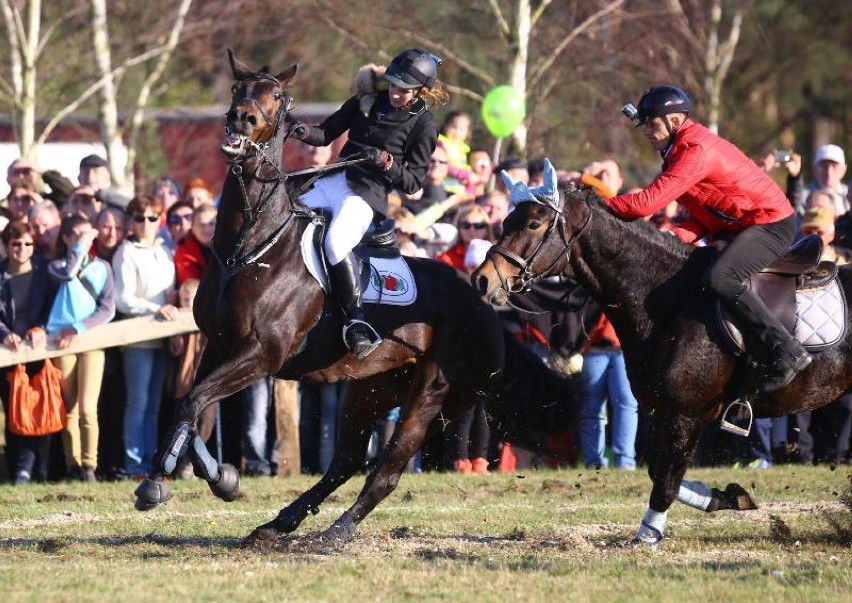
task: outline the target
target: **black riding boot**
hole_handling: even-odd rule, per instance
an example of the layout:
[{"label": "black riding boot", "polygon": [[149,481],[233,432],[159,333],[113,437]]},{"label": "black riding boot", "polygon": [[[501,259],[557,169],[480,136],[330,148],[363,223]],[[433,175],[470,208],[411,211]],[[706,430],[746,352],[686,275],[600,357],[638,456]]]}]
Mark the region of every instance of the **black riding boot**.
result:
[{"label": "black riding boot", "polygon": [[812,360],[810,354],[790,334],[771,313],[762,301],[749,290],[745,289],[726,305],[734,316],[740,320],[748,331],[748,335],[757,340],[761,349],[759,354],[766,366],[766,372],[759,386],[760,392],[766,393],[782,389],[791,383],[797,374],[806,368]]},{"label": "black riding boot", "polygon": [[364,313],[362,307],[360,277],[357,260],[351,252],[339,263],[329,268],[329,273],[334,294],[344,310],[348,320],[343,329],[343,338],[346,345],[358,359],[363,358],[370,354],[383,340],[377,333],[364,319]]}]

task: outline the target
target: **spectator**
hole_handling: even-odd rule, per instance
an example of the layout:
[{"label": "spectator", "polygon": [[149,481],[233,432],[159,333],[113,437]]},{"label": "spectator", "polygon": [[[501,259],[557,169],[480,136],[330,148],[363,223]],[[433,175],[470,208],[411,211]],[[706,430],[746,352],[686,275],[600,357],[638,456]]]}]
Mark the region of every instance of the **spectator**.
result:
[{"label": "spectator", "polygon": [[493,190],[476,199],[476,203],[484,209],[488,216],[488,220],[494,233],[495,238],[498,239],[502,236],[502,224],[509,213],[509,199],[505,192],[497,190]]},{"label": "spectator", "polygon": [[214,201],[214,192],[203,178],[195,178],[190,180],[185,184],[183,194],[182,201],[190,203],[193,207],[197,207],[201,205],[208,204],[212,205]]},{"label": "spectator", "polygon": [[[495,173],[499,175],[502,171],[506,171],[513,181],[519,181],[526,184],[529,183],[529,174],[526,162],[517,157],[510,157],[498,164],[495,169]],[[496,177],[496,189],[506,194],[505,184],[502,177]]]},{"label": "spectator", "polygon": [[97,257],[110,263],[117,249],[125,239],[127,215],[121,210],[110,206],[101,210],[95,219],[95,226],[97,230],[97,236],[90,252],[93,257]]},{"label": "spectator", "polygon": [[[171,301],[175,277],[175,271],[172,253],[158,241],[156,234],[163,210],[162,201],[150,195],[139,195],[127,205],[130,218],[130,236],[120,245],[113,258],[116,293],[116,309],[125,315],[135,317],[156,315],[168,320],[177,320],[178,311]],[[152,470],[152,460],[158,444],[158,415],[165,377],[166,353],[161,339],[124,346],[124,370],[127,387],[127,404],[124,423],[124,433],[127,473],[135,479],[141,479]]]},{"label": "spectator", "polygon": [[[59,285],[46,327],[48,335],[56,337],[56,344],[59,349],[69,348],[78,334],[112,320],[115,314],[115,293],[111,267],[108,263],[98,258],[90,258],[89,251],[97,234],[87,217],[73,213],[62,220],[58,250],[59,258],[49,264],[50,275]],[[62,391],[67,413],[67,424],[62,433],[67,475],[73,480],[96,482],[99,427],[97,409],[104,369],[104,350],[91,350],[54,359],[54,363],[62,372]]]},{"label": "spectator", "polygon": [[602,187],[597,190],[597,193],[604,198],[609,198],[623,192],[624,184],[624,180],[620,166],[613,158],[606,158],[601,160],[592,162],[584,168],[583,174],[596,179],[601,183]]},{"label": "spectator", "polygon": [[181,189],[176,180],[168,176],[161,176],[155,180],[151,188],[151,194],[160,201],[166,213],[169,208],[181,199]]},{"label": "spectator", "polygon": [[[55,291],[48,276],[48,261],[34,252],[35,232],[30,224],[19,222],[7,225],[0,237],[10,256],[0,262],[0,339],[4,346],[14,351],[25,339],[35,348],[44,348],[46,341],[45,327]],[[16,485],[26,484],[31,480],[44,481],[47,477],[51,435],[29,437],[13,434],[9,429],[9,410],[8,403],[10,390],[8,378],[11,367],[0,368],[0,399],[4,400],[6,416],[5,426],[6,460],[9,472]],[[42,369],[45,360],[27,364],[27,373],[32,376]]]},{"label": "spectator", "polygon": [[422,188],[422,193],[417,196],[404,196],[403,206],[414,214],[417,214],[446,199],[450,196],[444,186],[447,176],[449,163],[446,150],[440,146],[436,146],[431,155]]},{"label": "spectator", "polygon": [[18,183],[12,187],[8,196],[9,218],[9,222],[25,222],[29,220],[29,213],[36,204],[43,202],[41,196],[29,184]]},{"label": "spectator", "polygon": [[[488,473],[487,453],[490,434],[487,423],[484,402],[480,402],[462,414],[450,423],[445,433],[445,452],[452,470],[461,473],[472,473],[483,474]],[[494,241],[487,215],[481,207],[475,205],[458,210],[456,224],[458,231],[458,240],[448,251],[439,255],[436,259],[452,266],[461,272],[469,275],[484,259],[486,251]]]},{"label": "spectator", "polygon": [[447,177],[444,182],[444,188],[449,194],[453,194],[465,192],[471,195],[476,194],[476,187],[479,183],[479,177],[467,162],[470,149],[468,144],[471,133],[471,118],[468,113],[458,110],[454,110],[447,113],[440,129],[439,144],[446,152],[448,163]]},{"label": "spectator", "polygon": [[217,210],[212,204],[205,204],[194,209],[192,216],[192,224],[190,232],[179,241],[174,257],[177,281],[178,287],[190,278],[200,280],[208,265],[211,254],[210,244],[213,238],[216,222]]},{"label": "spectator", "polygon": [[475,188],[475,194],[479,196],[484,194],[488,191],[491,184],[493,168],[491,158],[487,151],[477,149],[470,152],[468,159],[469,164],[473,172],[476,174],[478,181]]},{"label": "spectator", "polygon": [[31,207],[28,217],[28,222],[32,225],[35,232],[35,241],[37,253],[50,260],[54,259],[58,256],[56,251],[61,221],[60,213],[53,201],[43,201]]},{"label": "spectator", "polygon": [[189,202],[183,201],[179,201],[171,206],[166,213],[166,230],[159,233],[165,245],[175,252],[180,242],[191,230],[194,208]]},{"label": "spectator", "polygon": [[[37,191],[43,199],[48,199],[60,206],[64,205],[66,198],[74,186],[70,180],[54,170],[40,171],[34,162],[23,156],[12,161],[7,170],[7,182],[11,188],[17,184],[26,184],[33,190]],[[44,191],[44,183],[50,187],[49,191]]]},{"label": "spectator", "polygon": [[130,199],[112,188],[112,178],[108,162],[103,158],[97,155],[90,155],[83,158],[79,165],[78,181],[80,186],[86,186],[93,190],[96,198],[103,203],[124,210],[127,206]]},{"label": "spectator", "polygon": [[87,218],[93,225],[97,217],[103,206],[102,202],[96,198],[94,189],[88,186],[80,186],[73,190],[69,196],[63,209],[63,215],[71,215],[76,214]]}]

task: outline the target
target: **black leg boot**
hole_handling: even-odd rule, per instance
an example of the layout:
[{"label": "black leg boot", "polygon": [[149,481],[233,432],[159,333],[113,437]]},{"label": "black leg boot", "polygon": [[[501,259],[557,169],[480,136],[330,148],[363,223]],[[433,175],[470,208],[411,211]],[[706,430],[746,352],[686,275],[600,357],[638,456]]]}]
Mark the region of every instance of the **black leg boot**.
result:
[{"label": "black leg boot", "polygon": [[343,338],[346,345],[358,359],[366,357],[383,341],[377,333],[364,319],[364,313],[362,307],[360,276],[358,268],[358,261],[351,252],[344,260],[329,268],[329,273],[334,294],[341,305],[348,319],[343,329]]},{"label": "black leg boot", "polygon": [[763,358],[766,368],[766,372],[759,386],[759,392],[766,393],[781,389],[790,384],[797,374],[806,368],[812,360],[810,354],[790,334],[771,313],[762,301],[748,290],[745,289],[727,304],[728,308],[742,323],[748,330],[750,335],[758,342],[761,348],[758,355]]}]

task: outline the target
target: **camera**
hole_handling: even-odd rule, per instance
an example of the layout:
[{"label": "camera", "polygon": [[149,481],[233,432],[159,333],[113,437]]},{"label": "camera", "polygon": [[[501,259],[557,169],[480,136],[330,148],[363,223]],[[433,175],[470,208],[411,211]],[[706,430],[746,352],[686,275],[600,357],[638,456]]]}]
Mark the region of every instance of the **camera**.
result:
[{"label": "camera", "polygon": [[621,110],[623,114],[627,116],[630,119],[634,121],[637,119],[638,110],[632,103],[628,102],[623,105]]},{"label": "camera", "polygon": [[776,161],[781,164],[785,164],[791,161],[792,151],[790,150],[774,150],[773,154]]}]

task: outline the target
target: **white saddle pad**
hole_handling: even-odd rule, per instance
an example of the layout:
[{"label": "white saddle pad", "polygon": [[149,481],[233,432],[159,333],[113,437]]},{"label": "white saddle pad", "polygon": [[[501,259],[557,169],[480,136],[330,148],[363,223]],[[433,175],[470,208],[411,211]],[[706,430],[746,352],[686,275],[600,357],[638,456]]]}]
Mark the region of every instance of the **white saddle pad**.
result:
[{"label": "white saddle pad", "polygon": [[[362,295],[362,300],[366,303],[403,306],[412,304],[416,300],[417,290],[415,280],[408,264],[403,257],[391,258],[370,257],[370,277]],[[313,243],[314,234],[317,227],[317,223],[311,223],[304,231],[301,241],[303,259],[307,269],[326,294],[331,290],[323,267],[319,250]]]}]

